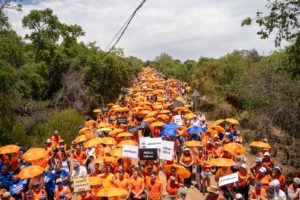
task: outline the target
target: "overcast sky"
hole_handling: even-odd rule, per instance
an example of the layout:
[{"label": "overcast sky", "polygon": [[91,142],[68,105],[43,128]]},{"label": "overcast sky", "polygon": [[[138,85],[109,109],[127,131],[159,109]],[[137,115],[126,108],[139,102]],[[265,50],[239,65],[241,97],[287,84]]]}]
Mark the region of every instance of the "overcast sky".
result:
[{"label": "overcast sky", "polygon": [[[234,50],[251,49],[255,48],[262,54],[266,55],[275,49],[274,44],[272,39],[262,40],[255,34],[259,28],[255,26],[245,27],[240,26],[242,19],[248,16],[255,16],[256,11],[261,11],[265,10],[264,6],[266,2],[265,0],[147,0],[143,7],[139,10],[117,47],[123,48],[126,56],[130,55],[145,59],[153,59],[162,52],[166,52],[173,57],[181,60],[192,59],[197,59],[202,56],[215,57],[219,57]],[[142,0],[24,0],[23,12],[9,11],[9,16],[13,27],[19,34],[23,35],[29,31],[22,28],[21,21],[22,17],[27,14],[33,9],[38,9],[51,8],[61,21],[68,24],[79,24],[87,34],[79,39],[85,42],[89,42],[96,41],[98,46],[104,49],[108,43]]]}]

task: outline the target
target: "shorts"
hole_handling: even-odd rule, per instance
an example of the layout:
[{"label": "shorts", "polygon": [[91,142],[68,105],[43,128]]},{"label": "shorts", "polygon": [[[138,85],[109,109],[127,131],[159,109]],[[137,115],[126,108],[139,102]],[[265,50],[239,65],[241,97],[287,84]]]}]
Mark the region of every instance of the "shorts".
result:
[{"label": "shorts", "polygon": [[213,173],[209,172],[202,171],[201,173],[201,177],[204,178],[209,178],[213,175],[211,174]]},{"label": "shorts", "polygon": [[197,165],[196,167],[196,171],[197,173],[201,173],[202,171],[202,166],[201,165]]}]

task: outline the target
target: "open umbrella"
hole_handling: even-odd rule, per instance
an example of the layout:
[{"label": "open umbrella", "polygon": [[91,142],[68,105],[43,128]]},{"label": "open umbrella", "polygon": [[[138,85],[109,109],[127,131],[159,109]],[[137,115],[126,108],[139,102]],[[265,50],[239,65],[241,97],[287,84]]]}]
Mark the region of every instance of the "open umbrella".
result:
[{"label": "open umbrella", "polygon": [[111,156],[101,156],[103,157],[99,157],[93,160],[92,162],[95,163],[109,163],[117,161],[116,160],[116,158]]},{"label": "open umbrella", "polygon": [[232,166],[236,164],[235,161],[231,160],[233,159],[221,158],[214,158],[216,159],[212,159],[208,161],[208,165],[209,164],[213,166],[222,167],[228,167]]},{"label": "open umbrella", "polygon": [[108,187],[110,188],[104,188],[98,191],[96,196],[101,197],[109,197],[107,198],[115,197],[126,196],[128,195],[128,191],[122,188]]},{"label": "open umbrella", "polygon": [[28,151],[27,150],[23,156],[23,159],[26,161],[30,162],[31,161],[35,161],[42,158],[46,158],[47,153],[44,148],[30,148]]},{"label": "open umbrella", "polygon": [[219,119],[215,121],[211,124],[211,126],[215,126],[220,124],[224,122],[226,120],[222,119]]},{"label": "open umbrella", "polygon": [[110,128],[104,127],[99,129],[96,131],[103,132],[109,132],[113,130]]},{"label": "open umbrella", "polygon": [[153,117],[149,117],[151,118],[147,118],[142,121],[145,122],[150,122],[150,123],[155,121],[156,119]]},{"label": "open umbrella", "polygon": [[193,113],[187,113],[189,114],[185,114],[184,117],[186,119],[193,119],[196,115]]},{"label": "open umbrella", "polygon": [[118,145],[118,147],[123,147],[125,145],[130,145],[134,146],[138,145],[138,143],[132,140],[125,140],[121,141]]},{"label": "open umbrella", "polygon": [[19,151],[21,147],[16,145],[7,145],[0,148],[0,154],[6,154],[15,153]]},{"label": "open umbrella", "polygon": [[86,135],[81,135],[75,138],[74,141],[75,143],[79,143],[84,142],[94,137],[94,135],[92,134],[84,134]]},{"label": "open umbrella", "polygon": [[119,128],[118,128],[116,129],[115,129],[110,132],[109,131],[109,136],[114,137],[118,134],[122,132],[124,132],[124,130]]},{"label": "open umbrella", "polygon": [[85,121],[84,124],[85,127],[93,126],[97,124],[98,123],[94,120],[88,120],[90,121]]},{"label": "open umbrella", "polygon": [[176,136],[178,133],[179,132],[175,129],[171,128],[168,128],[161,130],[161,132],[160,132],[162,136]]},{"label": "open umbrella", "polygon": [[97,113],[98,114],[102,112],[102,110],[100,109],[95,109],[94,108],[93,113]]},{"label": "open umbrella", "polygon": [[169,116],[164,114],[161,114],[157,116],[157,119],[161,119],[165,121],[169,120]]},{"label": "open umbrella", "polygon": [[230,123],[233,124],[239,124],[239,121],[233,118],[229,118],[225,119],[225,121]]},{"label": "open umbrella", "polygon": [[97,138],[93,138],[89,140],[85,143],[85,147],[87,148],[91,147],[95,147],[99,144],[102,143],[102,138],[96,137]]},{"label": "open umbrella", "polygon": [[187,169],[181,165],[177,165],[173,164],[175,165],[165,165],[164,168],[166,173],[170,173],[172,167],[174,167],[178,170],[176,171],[178,175],[179,176],[184,179],[187,178],[189,178],[191,174],[191,172]]},{"label": "open umbrella", "polygon": [[191,140],[190,141],[186,141],[184,142],[184,146],[193,147],[201,147],[205,146],[205,144],[200,142],[201,141]]},{"label": "open umbrella", "polygon": [[197,126],[192,126],[192,127],[187,129],[186,132],[192,134],[196,134],[201,133],[206,131],[200,126],[196,125]]},{"label": "open umbrella", "polygon": [[175,123],[167,122],[163,127],[164,129],[171,128],[175,129],[181,127],[179,125]]},{"label": "open umbrella", "polygon": [[117,138],[124,137],[133,137],[133,134],[128,132],[121,132],[123,133],[119,133],[117,136]]},{"label": "open umbrella", "polygon": [[270,149],[271,147],[269,144],[261,141],[254,141],[250,143],[250,146],[254,147],[265,148]]},{"label": "open umbrella", "polygon": [[153,123],[150,125],[156,127],[160,127],[164,126],[165,123],[163,122],[158,121]]},{"label": "open umbrella", "polygon": [[123,149],[121,148],[117,148],[111,151],[111,155],[115,157],[122,157],[122,153]]},{"label": "open umbrella", "polygon": [[158,113],[162,114],[166,114],[170,113],[170,110],[168,110],[164,109],[166,110],[162,110]]},{"label": "open umbrella", "polygon": [[89,176],[88,179],[88,184],[91,186],[96,186],[101,184],[101,181],[100,177],[94,176]]},{"label": "open umbrella", "polygon": [[107,145],[115,145],[116,144],[116,140],[110,137],[104,137],[103,139],[102,137],[102,142],[100,143]]},{"label": "open umbrella", "polygon": [[87,127],[80,129],[79,132],[81,134],[93,134],[93,129],[89,128],[85,128]]},{"label": "open umbrella", "polygon": [[110,124],[106,122],[102,122],[97,125],[98,128],[107,127],[111,127],[111,124]]},{"label": "open umbrella", "polygon": [[225,145],[224,144],[223,150],[228,152],[233,155],[238,154],[238,153],[241,154],[245,153],[245,148],[243,147],[244,146],[238,143],[229,143]]},{"label": "open umbrella", "polygon": [[36,165],[30,165],[32,166],[25,167],[19,172],[18,176],[21,180],[22,179],[32,178],[42,174],[44,172],[44,168],[40,166]]}]

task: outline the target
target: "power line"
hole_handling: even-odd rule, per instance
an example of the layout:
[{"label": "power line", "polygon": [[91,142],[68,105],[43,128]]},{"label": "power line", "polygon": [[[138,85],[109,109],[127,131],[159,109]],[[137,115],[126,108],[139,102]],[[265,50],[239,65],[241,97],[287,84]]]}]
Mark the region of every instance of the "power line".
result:
[{"label": "power line", "polygon": [[[132,20],[139,9],[143,6],[146,1],[147,0],[142,0],[142,1],[134,11],[127,21],[125,22],[117,33],[112,40],[108,45],[105,50],[108,48],[108,47],[117,36],[120,32],[121,32],[121,33],[113,45],[109,50],[101,59],[101,60],[106,57],[110,52],[111,54],[111,52],[119,41],[127,29]],[[121,31],[122,29],[122,33]]]}]

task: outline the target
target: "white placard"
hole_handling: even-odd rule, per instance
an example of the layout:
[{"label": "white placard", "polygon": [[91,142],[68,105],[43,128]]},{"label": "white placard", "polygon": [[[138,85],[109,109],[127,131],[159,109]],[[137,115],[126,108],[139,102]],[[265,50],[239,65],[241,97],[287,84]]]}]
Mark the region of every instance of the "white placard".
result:
[{"label": "white placard", "polygon": [[238,182],[239,178],[238,177],[238,172],[234,173],[229,175],[223,176],[219,178],[219,187],[232,183]]},{"label": "white placard", "polygon": [[167,141],[163,140],[162,142],[162,146],[160,154],[160,159],[164,160],[168,160],[169,161],[173,160],[174,148],[174,142],[172,141]]},{"label": "white placard", "polygon": [[134,158],[138,158],[138,146],[126,145],[123,146],[122,156],[125,157]]},{"label": "white placard", "polygon": [[157,137],[159,138],[147,138],[145,141],[146,145],[146,149],[152,148],[161,149],[162,141],[161,137]]},{"label": "white placard", "polygon": [[140,149],[145,149],[146,147],[146,142],[145,144],[146,139],[151,138],[149,137],[139,137],[139,145]]},{"label": "white placard", "polygon": [[175,115],[174,118],[174,123],[175,123],[180,126],[184,124],[183,123],[182,120],[181,115]]}]

